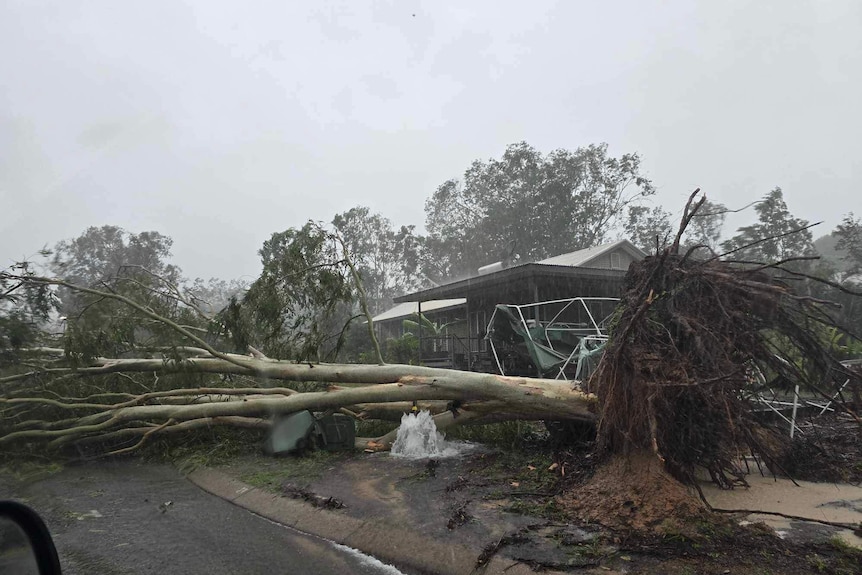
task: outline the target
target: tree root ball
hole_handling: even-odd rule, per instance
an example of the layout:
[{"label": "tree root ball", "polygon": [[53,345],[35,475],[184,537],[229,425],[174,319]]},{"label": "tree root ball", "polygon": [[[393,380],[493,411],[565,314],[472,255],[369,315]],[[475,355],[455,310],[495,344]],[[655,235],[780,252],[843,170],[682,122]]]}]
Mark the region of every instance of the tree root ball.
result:
[{"label": "tree root ball", "polygon": [[694,489],[682,484],[665,471],[663,463],[652,452],[640,451],[626,455],[616,455],[599,468],[595,474],[583,484],[573,488],[558,497],[559,505],[572,515],[591,523],[595,523],[616,531],[635,531],[642,533],[664,534],[671,530],[678,531],[680,525],[690,525],[708,517],[708,509],[699,499]]}]

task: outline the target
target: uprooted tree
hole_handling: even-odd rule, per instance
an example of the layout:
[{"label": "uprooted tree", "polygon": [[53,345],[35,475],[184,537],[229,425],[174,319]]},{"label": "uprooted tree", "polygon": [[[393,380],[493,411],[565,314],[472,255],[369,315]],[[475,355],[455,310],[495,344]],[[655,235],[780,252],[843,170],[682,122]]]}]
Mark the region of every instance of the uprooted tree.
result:
[{"label": "uprooted tree", "polygon": [[[587,385],[600,401],[596,449],[606,457],[604,467],[567,503],[598,520],[614,515],[617,524],[645,527],[667,516],[699,512],[703,507],[680,484],[697,486],[697,471],[704,469],[714,483],[726,489],[744,483],[744,455],[755,455],[778,473],[779,454],[786,448],[786,437],[755,416],[752,396],[757,390],[757,380],[781,378],[823,398],[832,398],[838,385],[856,376],[835,358],[826,344],[826,333],[836,327],[835,303],[796,293],[793,285],[805,282],[831,283],[795,270],[792,264],[813,258],[802,256],[766,264],[733,257],[740,251],[775,237],[758,238],[718,255],[705,245],[695,245],[682,252],[679,244],[687,225],[704,203],[704,197],[695,203],[696,191],[687,205],[679,231],[669,247],[631,266],[627,274],[623,296],[603,359]],[[802,228],[780,232],[787,235],[806,231]],[[853,413],[841,396],[841,406]]]},{"label": "uprooted tree", "polygon": [[[702,206],[694,192],[673,243],[628,269],[625,289],[601,364],[584,387],[567,382],[511,377],[400,365],[347,365],[271,359],[253,347],[241,354],[222,351],[237,334],[225,333],[225,325],[210,317],[195,326],[186,310],[191,300],[173,284],[150,277],[132,283],[136,291],[125,293],[112,284],[90,287],[36,275],[25,267],[0,276],[4,305],[14,306],[24,337],[16,343],[5,343],[7,365],[0,380],[0,446],[7,449],[58,449],[88,445],[100,454],[128,453],[156,437],[216,426],[266,428],[272,415],[307,410],[340,410],[355,417],[397,420],[415,400],[434,412],[438,427],[514,419],[578,421],[597,425],[597,447],[605,466],[567,502],[598,519],[625,509],[634,518],[654,500],[698,513],[699,503],[682,485],[696,485],[696,470],[705,469],[713,481],[724,488],[744,481],[739,467],[742,456],[754,454],[774,466],[783,438],[755,416],[750,398],[758,375],[785,378],[820,396],[832,397],[837,384],[855,376],[832,357],[825,334],[837,326],[833,303],[793,288],[797,283],[818,281],[790,265],[794,259],[762,264],[733,258],[747,245],[719,255],[702,245],[679,249],[686,227]],[[107,358],[75,347],[67,338],[65,347],[41,345],[31,327],[50,318],[50,302],[55,286],[76,292],[86,301],[82,315],[99,305],[117,306],[142,325],[170,331],[169,345],[129,347],[122,357]],[[308,228],[306,240],[318,251],[329,250],[344,269],[304,260],[306,265],[283,270],[275,260],[263,294],[275,301],[293,288],[283,282],[299,273],[329,271],[322,279],[345,291],[350,274],[349,255],[331,247],[330,239]],[[359,448],[386,449],[395,438],[393,434],[356,440]],[[308,310],[321,302],[311,301],[293,310],[305,322]],[[271,318],[265,336],[290,327]],[[134,298],[147,294],[149,304]],[[247,330],[244,343],[256,332]],[[243,302],[234,302],[238,314]]]}]

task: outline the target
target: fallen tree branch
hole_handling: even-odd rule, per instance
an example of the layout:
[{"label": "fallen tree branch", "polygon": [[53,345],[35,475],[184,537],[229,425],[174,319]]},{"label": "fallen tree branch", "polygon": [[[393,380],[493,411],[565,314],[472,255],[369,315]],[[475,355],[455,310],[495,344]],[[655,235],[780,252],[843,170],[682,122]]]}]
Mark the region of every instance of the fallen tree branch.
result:
[{"label": "fallen tree branch", "polygon": [[144,433],[142,435],[140,439],[135,445],[125,448],[119,449],[106,453],[105,456],[118,455],[129,453],[138,449],[144,445],[149,437],[171,426],[175,421],[171,419],[160,425],[149,429]]},{"label": "fallen tree branch", "polygon": [[715,508],[710,505],[710,510],[717,512],[732,514],[747,514],[745,515],[757,514],[774,515],[793,520],[812,522],[820,524],[843,528],[853,530],[858,530],[862,525],[852,523],[831,521],[801,516],[786,514],[781,512],[771,511],[744,509],[731,509]]},{"label": "fallen tree branch", "polygon": [[149,318],[161,323],[197,344],[215,357],[234,364],[248,372],[249,368],[229,355],[218,351],[203,339],[173,321],[154,312],[150,309],[127,297],[110,291],[102,291],[77,285],[61,279],[33,276],[16,276],[9,274],[3,274],[8,278],[25,283],[40,285],[52,285],[65,287],[71,290],[118,301],[134,309]]}]

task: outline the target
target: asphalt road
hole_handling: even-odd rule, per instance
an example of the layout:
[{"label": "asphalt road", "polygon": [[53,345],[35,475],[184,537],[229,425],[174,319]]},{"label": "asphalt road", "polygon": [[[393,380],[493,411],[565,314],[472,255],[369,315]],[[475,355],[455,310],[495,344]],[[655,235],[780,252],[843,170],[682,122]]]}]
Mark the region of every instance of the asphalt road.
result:
[{"label": "asphalt road", "polygon": [[258,516],[204,492],[186,480],[172,467],[124,461],[72,467],[38,481],[15,482],[0,476],[0,498],[21,500],[40,513],[52,532],[64,572],[72,575],[97,573],[106,575],[171,574],[329,574],[398,575],[398,570],[330,542],[302,534]]}]

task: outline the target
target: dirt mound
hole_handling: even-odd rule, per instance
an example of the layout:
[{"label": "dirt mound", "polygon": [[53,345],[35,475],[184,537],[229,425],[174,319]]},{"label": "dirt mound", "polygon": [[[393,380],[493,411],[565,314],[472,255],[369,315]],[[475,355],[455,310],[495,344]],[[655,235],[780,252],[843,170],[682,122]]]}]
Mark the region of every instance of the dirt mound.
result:
[{"label": "dirt mound", "polygon": [[580,486],[573,486],[557,499],[561,507],[579,519],[615,530],[664,533],[670,530],[677,531],[684,526],[705,517],[708,513],[694,491],[673,478],[665,471],[662,463],[653,453],[639,452],[628,456],[617,456],[599,468],[593,476]]}]

